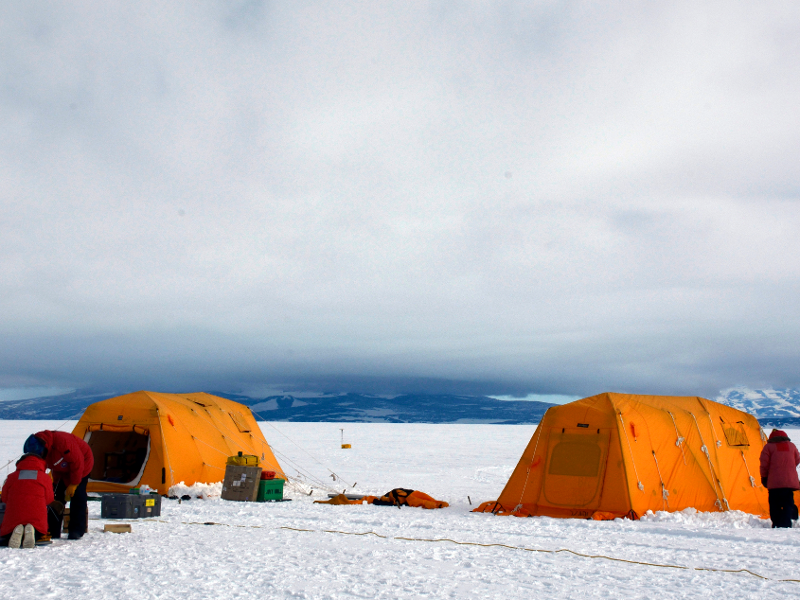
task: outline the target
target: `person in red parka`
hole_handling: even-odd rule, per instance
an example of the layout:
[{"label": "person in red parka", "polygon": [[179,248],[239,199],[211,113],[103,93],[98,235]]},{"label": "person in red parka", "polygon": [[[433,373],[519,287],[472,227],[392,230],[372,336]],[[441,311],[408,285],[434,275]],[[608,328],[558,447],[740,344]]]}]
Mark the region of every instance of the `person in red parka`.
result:
[{"label": "person in red parka", "polygon": [[800,463],[800,453],[784,431],[773,429],[760,455],[760,473],[762,485],[768,489],[769,509],[773,527],[787,528],[792,526],[791,522],[796,512],[793,496],[794,491],[800,489],[800,482],[798,478],[797,467]]},{"label": "person in red parka", "polygon": [[[70,502],[69,539],[80,539],[85,532],[87,524],[86,515],[88,498],[86,488],[90,474],[94,465],[94,458],[90,447],[85,441],[70,433],[44,430],[29,437],[26,445],[35,438],[43,444],[46,450],[44,457],[53,477],[55,499],[65,503]],[[60,533],[53,532],[52,537],[60,537]]]},{"label": "person in red parka", "polygon": [[[46,462],[37,454],[24,454],[16,464],[16,470],[7,477],[2,489],[2,499],[6,506],[5,513],[0,530],[0,546],[31,547],[48,533],[48,507],[54,500],[51,478],[46,473]],[[24,539],[19,535],[23,533]]]}]

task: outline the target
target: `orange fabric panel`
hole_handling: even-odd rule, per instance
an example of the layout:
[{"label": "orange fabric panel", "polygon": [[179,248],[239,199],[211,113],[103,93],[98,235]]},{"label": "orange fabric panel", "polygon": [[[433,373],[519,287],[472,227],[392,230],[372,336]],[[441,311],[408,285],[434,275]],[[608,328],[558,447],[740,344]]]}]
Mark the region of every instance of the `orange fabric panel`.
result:
[{"label": "orange fabric panel", "polygon": [[614,520],[618,516],[611,512],[596,511],[590,519],[600,521],[610,520]]},{"label": "orange fabric panel", "polygon": [[364,499],[354,500],[349,499],[343,494],[339,494],[328,500],[317,500],[313,502],[319,504],[342,505],[350,505],[361,504],[365,501]]},{"label": "orange fabric panel", "polygon": [[448,503],[443,501],[439,501],[430,496],[429,495],[419,491],[414,491],[406,497],[406,501],[409,506],[414,507],[419,507],[427,509],[436,509],[449,507]]},{"label": "orange fabric panel", "polygon": [[470,512],[480,513],[487,512],[493,512],[502,508],[502,506],[499,502],[495,501],[487,501],[482,503],[477,507]]},{"label": "orange fabric panel", "polygon": [[620,441],[616,427],[612,426],[610,434],[608,456],[606,466],[606,471],[599,506],[603,507],[604,511],[612,512],[619,516],[627,514],[631,509],[630,491],[627,484],[626,468],[624,463]]},{"label": "orange fabric panel", "polygon": [[244,418],[242,414],[238,412],[229,412],[230,416],[239,431],[244,433],[248,433],[251,431],[251,427]]},{"label": "orange fabric panel", "polygon": [[540,502],[554,507],[577,509],[583,511],[592,511],[598,507],[603,486],[608,449],[609,430],[588,431],[582,432],[579,428],[565,428],[559,431],[551,429],[547,466],[544,472],[544,492]]}]

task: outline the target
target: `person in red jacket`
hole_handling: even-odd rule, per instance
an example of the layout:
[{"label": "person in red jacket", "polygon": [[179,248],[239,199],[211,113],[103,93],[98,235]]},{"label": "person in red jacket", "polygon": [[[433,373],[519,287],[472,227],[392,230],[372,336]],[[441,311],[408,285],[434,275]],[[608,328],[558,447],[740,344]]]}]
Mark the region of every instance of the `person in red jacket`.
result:
[{"label": "person in red jacket", "polygon": [[793,496],[794,491],[800,489],[800,483],[797,472],[797,467],[800,463],[800,453],[784,431],[773,429],[760,455],[760,472],[762,485],[768,489],[769,509],[773,527],[787,528],[792,526],[791,522],[796,512]]},{"label": "person in red jacket", "polygon": [[2,489],[2,499],[6,506],[5,514],[0,529],[0,546],[33,548],[36,542],[48,534],[48,507],[54,500],[51,478],[46,473],[46,461],[37,454],[24,454],[16,464],[16,470],[7,477]]},{"label": "person in red jacket", "polygon": [[[88,443],[68,432],[45,430],[30,436],[26,442],[26,451],[29,443],[35,445],[37,440],[43,444],[46,451],[44,456],[53,478],[55,499],[64,503],[69,502],[70,513],[69,532],[68,538],[72,540],[82,538],[87,526],[86,514],[88,498],[86,488],[90,474],[94,465],[94,458]],[[60,533],[52,532],[53,537],[60,537]]]}]

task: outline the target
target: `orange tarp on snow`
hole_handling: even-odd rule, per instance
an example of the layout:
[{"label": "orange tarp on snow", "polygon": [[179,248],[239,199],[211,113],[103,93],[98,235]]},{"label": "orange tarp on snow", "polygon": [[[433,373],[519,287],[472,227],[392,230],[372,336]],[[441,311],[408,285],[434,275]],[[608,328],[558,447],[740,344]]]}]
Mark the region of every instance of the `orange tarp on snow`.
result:
[{"label": "orange tarp on snow", "polygon": [[513,515],[589,518],[637,517],[648,511],[679,511],[689,507],[702,511],[737,510],[768,517],[767,492],[759,481],[759,456],[765,442],[759,424],[753,416],[727,406],[699,397],[649,396],[606,393],[548,409],[497,501],[484,503],[474,511]]},{"label": "orange tarp on snow", "polygon": [[165,495],[173,484],[182,482],[188,485],[220,482],[224,477],[227,458],[240,452],[258,456],[263,469],[275,471],[279,478],[286,478],[248,407],[233,401],[203,393],[173,394],[140,391],[92,404],[86,410],[72,433],[88,442],[93,452],[95,463],[88,486],[89,491],[123,493],[134,487],[144,484]]},{"label": "orange tarp on snow", "polygon": [[380,497],[374,496],[364,496],[360,498],[350,500],[345,494],[339,494],[326,501],[316,501],[314,502],[320,504],[343,505],[372,504],[386,506],[402,506],[419,507],[427,509],[436,509],[450,507],[447,502],[437,500],[423,492],[407,489],[397,488]]}]

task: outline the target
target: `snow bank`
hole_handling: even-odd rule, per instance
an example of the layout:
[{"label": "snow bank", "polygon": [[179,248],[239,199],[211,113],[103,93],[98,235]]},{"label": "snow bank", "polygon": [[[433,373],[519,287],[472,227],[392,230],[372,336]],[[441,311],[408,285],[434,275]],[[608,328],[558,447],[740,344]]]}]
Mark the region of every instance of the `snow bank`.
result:
[{"label": "snow bank", "polygon": [[659,511],[655,513],[649,511],[639,519],[644,523],[671,523],[687,525],[697,528],[712,528],[716,529],[739,528],[771,528],[772,524],[769,519],[762,519],[758,516],[735,510],[722,513],[700,512],[693,508],[687,508],[682,511],[676,512]]},{"label": "snow bank", "polygon": [[212,483],[197,483],[188,487],[183,481],[169,488],[169,496],[172,497],[182,498],[186,496],[193,498],[211,499],[212,498],[220,498],[222,490],[222,482]]}]

